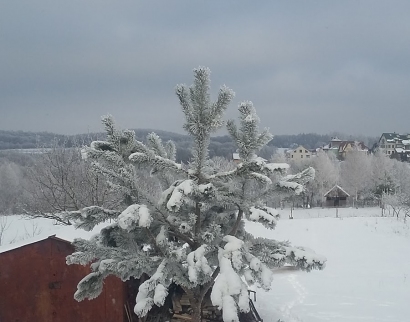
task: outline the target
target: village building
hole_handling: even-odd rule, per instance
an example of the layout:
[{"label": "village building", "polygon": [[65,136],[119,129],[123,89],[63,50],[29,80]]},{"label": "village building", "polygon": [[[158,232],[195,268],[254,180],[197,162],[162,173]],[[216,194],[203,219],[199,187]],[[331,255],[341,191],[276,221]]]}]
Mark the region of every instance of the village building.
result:
[{"label": "village building", "polygon": [[350,195],[342,188],[338,185],[335,185],[334,187],[324,194],[324,198],[326,199],[325,204],[325,206],[330,208],[334,207],[335,208],[346,207],[347,205],[347,200]]},{"label": "village building", "polygon": [[344,160],[348,154],[353,151],[357,151],[368,154],[369,148],[362,142],[350,140],[342,140],[334,136],[328,144],[322,147],[322,150],[328,154],[333,154],[336,158],[340,160]]},{"label": "village building", "polygon": [[333,153],[335,157],[338,157],[338,153],[340,145],[342,144],[342,140],[336,137],[332,137],[330,142],[326,145],[322,147],[322,150],[326,153],[328,154]]},{"label": "village building", "polygon": [[296,161],[302,161],[308,159],[310,159],[312,156],[312,152],[301,145],[298,146],[298,147],[290,151],[290,159]]},{"label": "village building", "polygon": [[410,134],[399,134],[394,132],[392,133],[382,133],[382,134],[377,144],[377,148],[384,153],[392,158],[395,158],[400,161],[410,161]]},{"label": "village building", "polygon": [[340,145],[339,144],[338,154],[338,158],[341,160],[345,160],[345,159],[349,152],[356,151],[366,154],[369,152],[369,148],[362,142],[354,141],[342,141]]}]

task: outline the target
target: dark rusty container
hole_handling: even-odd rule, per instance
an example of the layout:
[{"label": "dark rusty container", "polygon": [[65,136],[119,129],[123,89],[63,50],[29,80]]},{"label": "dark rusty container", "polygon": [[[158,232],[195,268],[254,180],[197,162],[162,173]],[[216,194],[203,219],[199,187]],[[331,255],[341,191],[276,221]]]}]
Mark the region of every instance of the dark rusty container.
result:
[{"label": "dark rusty container", "polygon": [[52,236],[42,240],[0,253],[0,322],[90,322],[94,321],[115,322],[120,322],[124,321],[125,284],[118,278],[111,276],[105,279],[103,291],[101,295],[95,299],[78,302],[73,298],[78,282],[91,271],[88,267],[77,265],[66,265],[65,257],[73,252],[74,248],[70,242]]}]

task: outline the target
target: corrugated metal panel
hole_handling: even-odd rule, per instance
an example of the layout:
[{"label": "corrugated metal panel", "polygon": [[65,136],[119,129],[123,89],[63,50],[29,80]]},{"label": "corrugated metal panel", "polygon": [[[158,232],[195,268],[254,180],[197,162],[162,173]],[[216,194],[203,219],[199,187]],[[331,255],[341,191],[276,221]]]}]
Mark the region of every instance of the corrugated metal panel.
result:
[{"label": "corrugated metal panel", "polygon": [[66,266],[65,257],[73,252],[73,246],[68,242],[51,237],[44,240],[0,254],[0,322],[26,322],[30,321],[53,322],[84,322],[93,321],[122,322],[124,318],[123,308],[124,304],[124,284],[118,279],[112,276],[106,279],[103,292],[99,297],[91,301],[87,300],[80,302],[75,301],[73,297],[78,282],[89,272],[89,268],[78,265]]}]

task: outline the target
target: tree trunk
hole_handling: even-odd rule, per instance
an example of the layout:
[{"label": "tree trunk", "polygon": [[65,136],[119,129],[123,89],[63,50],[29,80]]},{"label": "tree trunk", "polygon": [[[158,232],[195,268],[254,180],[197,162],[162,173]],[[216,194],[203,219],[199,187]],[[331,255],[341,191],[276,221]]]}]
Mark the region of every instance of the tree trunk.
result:
[{"label": "tree trunk", "polygon": [[192,310],[191,317],[191,322],[201,322],[202,314],[202,304],[204,296],[205,295],[201,293],[201,288],[199,287],[194,288],[196,289],[184,289],[185,292],[188,296],[190,304]]},{"label": "tree trunk", "polygon": [[196,298],[197,299],[190,299],[192,311],[192,322],[201,322],[202,308],[202,299]]}]

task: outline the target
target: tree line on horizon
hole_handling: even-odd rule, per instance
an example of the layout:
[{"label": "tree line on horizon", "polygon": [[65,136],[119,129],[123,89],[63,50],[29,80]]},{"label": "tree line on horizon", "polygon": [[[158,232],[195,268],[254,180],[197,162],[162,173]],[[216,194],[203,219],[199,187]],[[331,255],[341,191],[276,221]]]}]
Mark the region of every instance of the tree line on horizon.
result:
[{"label": "tree line on horizon", "polygon": [[[0,129],[0,150],[30,149],[43,148],[50,148],[56,144],[67,147],[75,147],[89,144],[94,140],[102,140],[106,138],[104,133],[94,133],[70,135],[64,135],[47,132],[4,131]],[[315,149],[321,147],[329,142],[331,138],[336,136],[342,139],[363,141],[370,149],[378,138],[369,136],[355,136],[335,132],[328,134],[304,133],[293,135],[275,135],[271,141],[259,153],[261,157],[268,158],[275,152],[277,148],[292,148],[301,145],[308,149]],[[192,139],[187,135],[166,131],[146,129],[134,129],[136,135],[136,139],[144,142],[148,133],[155,132],[165,142],[170,140],[175,143],[177,150],[177,161],[188,161],[191,155]],[[218,156],[230,158],[236,150],[235,144],[227,134],[223,136],[213,136],[210,143],[209,150],[210,157]]]}]

